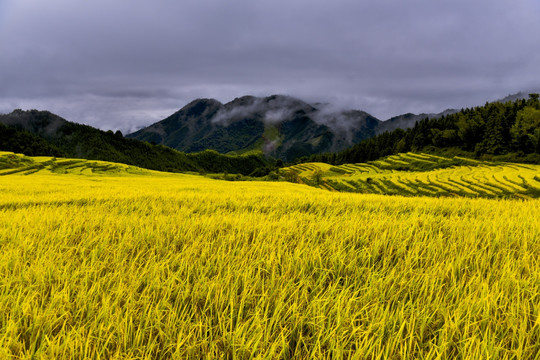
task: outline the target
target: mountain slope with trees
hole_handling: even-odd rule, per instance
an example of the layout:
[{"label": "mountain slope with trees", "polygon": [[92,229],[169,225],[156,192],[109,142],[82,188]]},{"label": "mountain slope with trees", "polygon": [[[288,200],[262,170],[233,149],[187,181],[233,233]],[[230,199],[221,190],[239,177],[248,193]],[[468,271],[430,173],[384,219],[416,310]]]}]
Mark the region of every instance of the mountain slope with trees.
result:
[{"label": "mountain slope with trees", "polygon": [[467,153],[477,158],[488,159],[496,159],[540,163],[540,103],[538,94],[532,92],[527,99],[520,99],[515,101],[487,103],[483,106],[464,109],[456,113],[432,119],[426,118],[418,122],[411,128],[406,130],[400,129],[380,134],[338,153],[330,153],[315,155],[298,159],[297,162],[324,162],[334,164],[356,163],[374,160],[389,155],[411,151]]},{"label": "mountain slope with trees", "polygon": [[149,169],[174,172],[183,171],[238,173],[248,175],[258,169],[267,167],[268,161],[260,154],[249,154],[237,156],[219,154],[215,151],[203,151],[198,153],[186,154],[164,146],[126,138],[120,132],[104,131],[85,125],[70,122],[50,112],[33,110],[28,111],[16,110],[6,115],[0,115],[0,150],[17,152],[32,156],[59,156],[116,162],[137,166]]},{"label": "mountain slope with trees", "polygon": [[[324,105],[319,104],[311,105],[291,97],[275,96],[264,98],[242,97],[224,105],[212,99],[196,100],[168,118],[125,138],[120,132],[104,131],[68,121],[50,112],[33,110],[28,111],[16,110],[9,114],[0,116],[0,150],[22,153],[31,156],[46,155],[118,162],[156,170],[175,171],[220,172],[266,175],[274,162],[271,157],[297,162],[313,161],[339,164],[371,161],[389,155],[411,151],[421,151],[433,153],[447,152],[485,159],[495,158],[512,161],[539,162],[540,142],[540,108],[538,94],[532,93],[527,100],[520,98],[514,101],[487,103],[483,106],[456,111],[450,110],[440,114],[429,114],[419,121],[422,115],[406,114],[382,122],[362,111],[323,111]],[[188,153],[177,151],[173,147],[180,148]],[[356,145],[345,148],[350,142]]]},{"label": "mountain slope with trees", "polygon": [[240,153],[256,150],[264,152],[267,156],[289,161],[301,156],[306,156],[317,153],[342,150],[360,141],[374,136],[380,123],[378,119],[362,111],[350,111],[334,110],[323,104],[312,105],[298,99],[281,95],[275,95],[263,98],[244,96],[225,104],[213,99],[196,99],[172,115],[165,119],[126,136],[127,137],[165,145],[181,151],[190,152],[212,149],[222,153]]}]

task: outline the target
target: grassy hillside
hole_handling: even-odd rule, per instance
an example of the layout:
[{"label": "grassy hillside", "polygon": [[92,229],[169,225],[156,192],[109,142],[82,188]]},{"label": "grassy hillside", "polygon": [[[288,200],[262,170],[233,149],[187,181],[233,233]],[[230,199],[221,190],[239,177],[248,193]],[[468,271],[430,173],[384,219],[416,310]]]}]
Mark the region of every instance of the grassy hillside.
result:
[{"label": "grassy hillside", "polygon": [[289,181],[307,184],[329,190],[350,192],[413,196],[454,196],[500,198],[510,197],[527,198],[540,198],[540,165],[480,161],[459,157],[450,158],[427,154],[407,153],[390,156],[380,160],[363,163],[334,166],[324,163],[308,163],[291,166],[281,170],[282,175]]},{"label": "grassy hillside", "polygon": [[[421,359],[466,358],[532,359],[540,353],[540,242],[539,201],[419,197],[415,198],[331,192],[291,183],[217,181],[194,175],[145,172],[137,174],[134,168],[97,162],[64,159],[12,157],[4,155],[0,183],[0,358],[149,358],[156,359],[183,358],[291,359],[296,358]],[[368,165],[381,174],[393,174],[388,161]],[[36,164],[45,166],[40,171],[28,174]],[[8,175],[8,169],[25,168]]]}]

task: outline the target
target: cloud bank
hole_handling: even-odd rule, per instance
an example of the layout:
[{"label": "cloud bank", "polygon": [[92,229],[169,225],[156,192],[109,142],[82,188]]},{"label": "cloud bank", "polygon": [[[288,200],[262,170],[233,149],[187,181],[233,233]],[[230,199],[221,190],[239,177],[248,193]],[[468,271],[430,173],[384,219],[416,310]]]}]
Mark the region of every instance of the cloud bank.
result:
[{"label": "cloud bank", "polygon": [[[319,101],[366,111],[381,119],[408,112],[438,112],[447,108],[473,106],[520,91],[540,88],[540,51],[537,36],[540,32],[540,3],[536,0],[477,0],[409,1],[339,0],[331,2],[320,0],[271,1],[165,0],[95,0],[90,2],[79,0],[2,0],[0,6],[0,113],[19,108],[47,109],[76,122],[86,123],[105,129],[119,129],[126,132],[162,119],[197,97],[214,98],[224,103],[243,95],[267,96],[271,94],[288,94],[310,102]],[[269,119],[281,115],[269,113]]]}]

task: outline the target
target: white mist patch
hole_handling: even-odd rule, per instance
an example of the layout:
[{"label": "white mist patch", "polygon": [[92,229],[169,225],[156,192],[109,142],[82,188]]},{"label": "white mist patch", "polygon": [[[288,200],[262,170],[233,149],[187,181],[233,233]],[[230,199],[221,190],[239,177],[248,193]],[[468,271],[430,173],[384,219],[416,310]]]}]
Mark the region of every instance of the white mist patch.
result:
[{"label": "white mist patch", "polygon": [[265,143],[263,145],[263,151],[265,154],[269,154],[270,153],[278,147],[280,143],[280,139],[275,139],[277,140],[269,141],[265,141]]},{"label": "white mist patch", "polygon": [[285,109],[279,109],[275,110],[271,109],[272,110],[266,110],[266,111],[263,118],[265,123],[276,124],[290,117],[293,113],[291,110]]},{"label": "white mist patch", "polygon": [[368,114],[364,112],[347,109],[333,105],[325,104],[319,106],[319,111],[318,111],[312,115],[312,119],[317,123],[321,125],[325,125],[332,129],[337,134],[344,139],[348,141],[352,141],[353,132],[357,131],[362,125]]},{"label": "white mist patch", "polygon": [[221,125],[226,126],[230,125],[232,122],[243,119],[253,117],[259,107],[258,104],[261,100],[259,99],[254,99],[252,102],[245,105],[242,105],[230,107],[225,107],[219,110],[211,119],[212,123]]},{"label": "white mist patch", "polygon": [[226,126],[231,124],[232,122],[244,119],[251,119],[256,118],[260,119],[265,123],[274,125],[291,118],[297,110],[303,109],[308,105],[297,99],[286,96],[272,96],[265,98],[251,98],[247,99],[243,98],[236,99],[226,105],[215,114],[211,121],[214,123]]},{"label": "white mist patch", "polygon": [[[248,119],[255,119],[263,121],[265,124],[275,126],[289,120],[293,119],[297,116],[307,116],[320,125],[324,125],[331,129],[340,141],[351,142],[356,133],[366,127],[366,118],[370,115],[362,111],[352,110],[343,106],[317,103],[318,104],[311,105],[293,97],[287,96],[275,95],[263,98],[249,97],[238,98],[224,105],[214,116],[211,121],[216,124],[227,126],[237,121]],[[274,143],[272,139],[267,139],[264,147],[266,152],[279,145],[278,143]]]}]

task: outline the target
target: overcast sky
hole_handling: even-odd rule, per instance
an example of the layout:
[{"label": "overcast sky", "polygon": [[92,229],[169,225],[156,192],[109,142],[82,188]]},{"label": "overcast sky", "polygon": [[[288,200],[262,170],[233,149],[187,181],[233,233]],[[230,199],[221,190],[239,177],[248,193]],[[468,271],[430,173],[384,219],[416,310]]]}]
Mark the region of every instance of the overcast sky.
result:
[{"label": "overcast sky", "polygon": [[402,113],[438,112],[445,109],[479,105],[522,90],[540,89],[540,0],[167,0],[0,0],[0,112],[6,113],[16,108],[49,110],[70,120],[107,129],[119,129],[126,132],[162,119],[197,97],[215,98],[223,102],[248,94],[260,96],[286,94],[310,101],[330,102],[339,106],[364,110],[383,120]]}]

